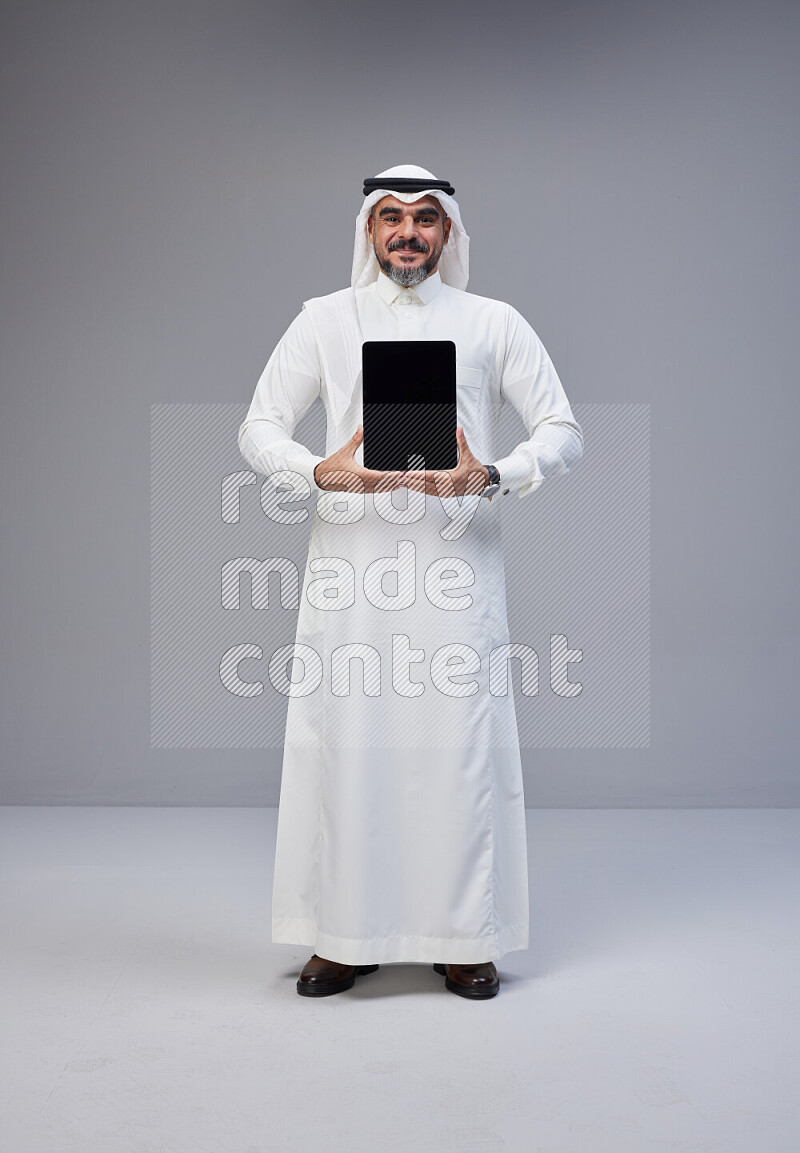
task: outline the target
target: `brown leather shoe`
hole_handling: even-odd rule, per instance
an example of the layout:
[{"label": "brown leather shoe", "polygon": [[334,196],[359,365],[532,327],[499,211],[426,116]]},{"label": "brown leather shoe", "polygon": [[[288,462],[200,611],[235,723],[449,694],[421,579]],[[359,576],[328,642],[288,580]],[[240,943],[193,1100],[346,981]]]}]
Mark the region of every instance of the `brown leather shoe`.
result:
[{"label": "brown leather shoe", "polygon": [[473,999],[483,999],[495,996],[499,990],[499,978],[493,961],[479,964],[442,964],[434,963],[433,967],[436,972],[447,977],[445,983],[447,989],[461,996]]},{"label": "brown leather shoe", "polygon": [[356,976],[372,972],[378,969],[379,965],[347,965],[321,958],[315,952],[304,967],[297,982],[297,993],[306,996],[327,996],[352,988]]}]

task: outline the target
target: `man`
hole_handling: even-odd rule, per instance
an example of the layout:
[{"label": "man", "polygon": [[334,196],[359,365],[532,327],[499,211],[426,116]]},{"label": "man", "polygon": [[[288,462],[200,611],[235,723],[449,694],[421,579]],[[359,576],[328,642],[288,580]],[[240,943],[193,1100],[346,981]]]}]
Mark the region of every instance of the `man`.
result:
[{"label": "man", "polygon": [[[351,288],[308,300],[271,355],[239,433],[239,448],[252,469],[294,478],[297,492],[318,492],[293,653],[303,672],[286,680],[287,716],[273,889],[272,940],[315,947],[296,984],[300,995],[325,996],[351,987],[356,977],[389,962],[432,962],[451,992],[478,1000],[496,995],[500,985],[494,961],[509,951],[528,947],[528,892],[523,785],[510,674],[499,499],[530,494],[548,478],[564,474],[583,454],[582,434],[548,354],[532,327],[510,305],[467,293],[469,241],[451,185],[417,166],[401,165],[366,181],[356,232]],[[453,470],[384,473],[364,468],[360,344],[373,340],[453,340],[457,356],[458,464]],[[293,439],[294,427],[318,396],[327,414],[326,457],[317,456]],[[520,413],[530,438],[497,460],[494,443],[497,412],[506,400]]]}]

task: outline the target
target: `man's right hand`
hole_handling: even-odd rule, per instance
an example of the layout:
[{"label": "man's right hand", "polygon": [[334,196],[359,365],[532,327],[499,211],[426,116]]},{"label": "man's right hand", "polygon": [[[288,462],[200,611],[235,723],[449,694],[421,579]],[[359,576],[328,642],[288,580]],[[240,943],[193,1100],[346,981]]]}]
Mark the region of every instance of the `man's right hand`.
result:
[{"label": "man's right hand", "polygon": [[363,468],[355,459],[355,454],[363,439],[363,427],[360,423],[355,433],[340,449],[316,465],[313,474],[316,482],[320,488],[326,491],[343,491],[364,492],[387,491],[401,486],[404,474],[400,472],[385,472]]}]

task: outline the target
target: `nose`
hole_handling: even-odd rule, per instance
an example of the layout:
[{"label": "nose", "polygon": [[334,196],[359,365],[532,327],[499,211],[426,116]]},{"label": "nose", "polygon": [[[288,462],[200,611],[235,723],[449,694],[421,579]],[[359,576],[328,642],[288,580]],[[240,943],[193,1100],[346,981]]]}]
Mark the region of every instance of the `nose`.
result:
[{"label": "nose", "polygon": [[407,238],[410,238],[415,235],[417,231],[416,226],[416,221],[412,215],[409,215],[404,218],[401,234]]}]

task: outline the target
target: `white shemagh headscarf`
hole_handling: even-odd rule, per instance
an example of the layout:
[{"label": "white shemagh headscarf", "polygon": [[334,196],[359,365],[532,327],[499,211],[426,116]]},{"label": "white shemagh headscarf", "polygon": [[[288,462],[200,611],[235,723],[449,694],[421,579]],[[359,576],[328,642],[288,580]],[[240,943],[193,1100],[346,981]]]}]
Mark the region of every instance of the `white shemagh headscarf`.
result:
[{"label": "white shemagh headscarf", "polygon": [[[436,188],[410,193],[377,188],[366,197],[356,220],[354,254],[351,281],[352,288],[358,288],[369,284],[377,279],[380,269],[368,236],[367,221],[372,206],[388,194],[405,203],[412,203],[427,196],[435,197],[452,223],[449,240],[443,249],[438,266],[438,271],[443,282],[460,290],[466,290],[469,273],[469,237],[463,227],[458,204],[453,197]],[[415,165],[399,165],[377,174],[377,178],[405,178],[438,180],[431,172]]]}]

